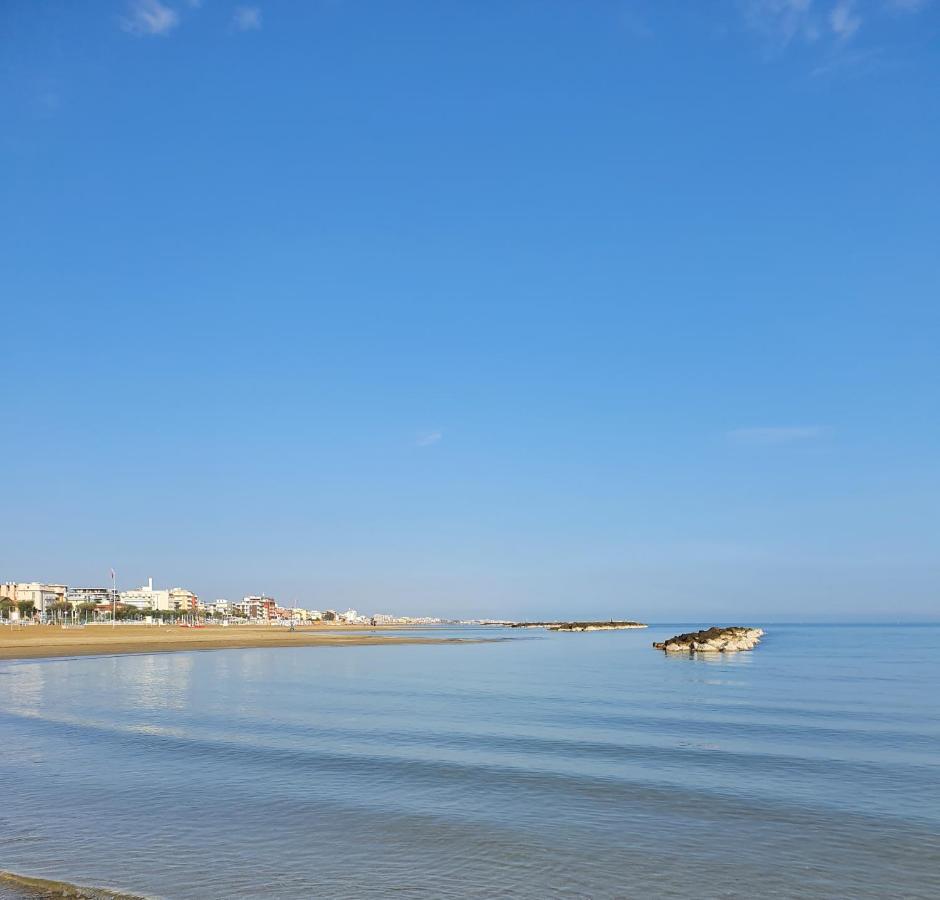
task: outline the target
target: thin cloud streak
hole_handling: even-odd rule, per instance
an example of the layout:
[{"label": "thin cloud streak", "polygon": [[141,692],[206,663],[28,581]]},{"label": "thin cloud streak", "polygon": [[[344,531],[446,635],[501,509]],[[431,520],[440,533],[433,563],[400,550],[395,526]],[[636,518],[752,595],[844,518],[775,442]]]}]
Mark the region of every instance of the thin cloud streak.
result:
[{"label": "thin cloud streak", "polygon": [[420,447],[425,447],[433,445],[441,441],[443,437],[443,432],[439,431],[432,431],[419,435],[415,442],[415,446]]},{"label": "thin cloud streak", "polygon": [[179,15],[175,10],[165,5],[158,0],[135,0],[129,8],[129,14],[121,21],[122,28],[129,33],[137,35],[166,36],[179,25]]},{"label": "thin cloud streak", "polygon": [[746,427],[734,429],[728,432],[727,436],[736,443],[754,445],[777,445],[818,439],[827,433],[828,429],[822,426],[765,426],[761,427]]}]

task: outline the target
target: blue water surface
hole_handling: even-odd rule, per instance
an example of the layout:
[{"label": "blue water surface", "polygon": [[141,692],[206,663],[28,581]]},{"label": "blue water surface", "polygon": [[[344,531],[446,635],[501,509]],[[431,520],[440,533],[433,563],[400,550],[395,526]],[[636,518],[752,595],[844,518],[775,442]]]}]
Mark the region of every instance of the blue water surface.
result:
[{"label": "blue water surface", "polygon": [[687,627],[673,624],[634,631],[567,634],[501,629],[459,629],[460,636],[513,637],[507,641],[453,645],[268,648],[0,663],[0,745],[5,763],[0,790],[0,868],[155,897],[940,897],[940,626],[772,626],[755,652],[702,657],[664,655],[649,645]]}]

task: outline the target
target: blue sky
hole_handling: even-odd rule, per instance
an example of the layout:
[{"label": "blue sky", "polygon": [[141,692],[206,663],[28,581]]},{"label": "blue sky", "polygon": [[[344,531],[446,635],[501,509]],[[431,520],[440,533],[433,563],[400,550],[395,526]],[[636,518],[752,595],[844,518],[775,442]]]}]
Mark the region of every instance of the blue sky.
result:
[{"label": "blue sky", "polygon": [[405,612],[505,616],[637,616],[648,620],[923,619],[940,615],[940,361],[940,3],[909,0],[742,0],[738,2],[265,2],[6,2],[0,7],[1,339],[0,578],[100,584],[113,565],[122,584],[187,585],[209,599],[265,590],[287,603]]}]

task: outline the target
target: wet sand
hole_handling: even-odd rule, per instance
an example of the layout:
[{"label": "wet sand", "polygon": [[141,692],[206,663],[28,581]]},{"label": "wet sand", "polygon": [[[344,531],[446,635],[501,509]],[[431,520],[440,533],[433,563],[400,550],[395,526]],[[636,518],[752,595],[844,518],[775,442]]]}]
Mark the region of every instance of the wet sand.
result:
[{"label": "wet sand", "polygon": [[4,900],[16,898],[48,898],[48,900],[59,900],[59,898],[73,898],[73,900],[144,900],[134,895],[120,894],[106,889],[85,887],[64,882],[25,876],[0,869],[0,898]]},{"label": "wet sand", "polygon": [[[60,658],[77,656],[274,647],[318,646],[325,647],[406,644],[478,643],[486,638],[447,638],[422,635],[416,630],[415,635],[383,634],[383,627],[357,626],[328,626],[297,628],[292,633],[287,627],[264,625],[244,625],[224,627],[219,625],[191,628],[168,625],[161,626],[96,624],[80,628],[65,629],[60,626],[0,626],[0,659]],[[401,630],[400,626],[387,626],[384,630]]]}]

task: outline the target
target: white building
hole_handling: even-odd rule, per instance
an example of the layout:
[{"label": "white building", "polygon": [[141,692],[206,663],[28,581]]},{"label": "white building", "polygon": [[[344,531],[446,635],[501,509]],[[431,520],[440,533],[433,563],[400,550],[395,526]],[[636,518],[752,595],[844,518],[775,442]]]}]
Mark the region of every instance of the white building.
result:
[{"label": "white building", "polygon": [[[53,604],[65,600],[68,592],[68,586],[61,584],[50,584],[34,582],[26,583],[6,582],[8,583],[0,583],[0,597],[8,597],[15,603],[30,602],[44,619],[48,609]],[[18,618],[18,609],[13,609],[11,614]]]},{"label": "white building", "polygon": [[133,606],[142,610],[150,610],[167,611],[175,609],[171,602],[169,590],[153,589],[153,578],[148,578],[148,584],[137,589],[120,592],[120,600],[122,604]]},{"label": "white building", "polygon": [[233,610],[233,605],[229,603],[226,599],[218,599],[208,605],[208,611],[215,614],[223,616],[229,616]]},{"label": "white building", "polygon": [[77,587],[68,589],[66,598],[74,607],[82,604],[91,603],[97,605],[111,605],[115,598],[110,588],[100,587]]}]

